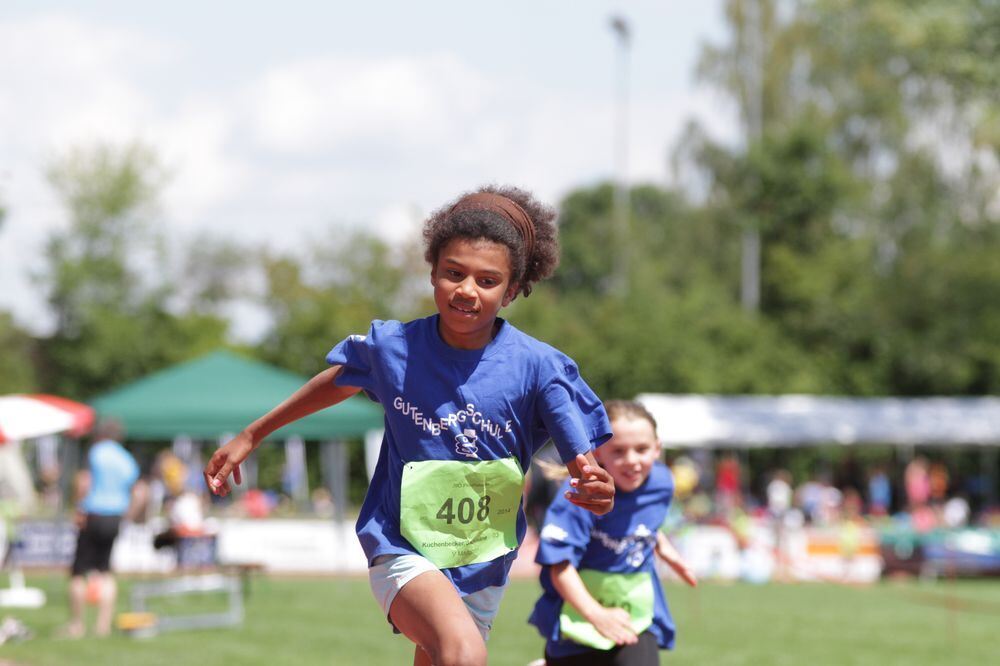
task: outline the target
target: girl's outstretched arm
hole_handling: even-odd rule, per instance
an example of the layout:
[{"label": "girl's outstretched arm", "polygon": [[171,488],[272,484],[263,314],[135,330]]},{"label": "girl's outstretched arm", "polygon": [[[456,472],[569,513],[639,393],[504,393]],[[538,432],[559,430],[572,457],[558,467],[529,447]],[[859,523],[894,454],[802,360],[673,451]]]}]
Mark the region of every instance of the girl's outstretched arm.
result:
[{"label": "girl's outstretched arm", "polygon": [[697,586],[697,579],[694,573],[686,563],[664,533],[657,531],[657,537],[656,554],[683,580],[689,585],[693,587]]},{"label": "girl's outstretched arm", "polygon": [[578,454],[574,460],[568,462],[566,466],[572,478],[570,484],[575,491],[566,492],[567,499],[572,503],[588,510],[597,515],[605,515],[613,509],[615,489],[614,482],[610,474],[598,464],[592,451],[585,454]]},{"label": "girl's outstretched arm", "polygon": [[581,616],[591,624],[604,636],[619,645],[637,644],[638,638],[632,627],[629,613],[621,608],[602,606],[588,591],[575,567],[565,560],[550,567],[550,575],[553,586],[566,603],[570,604]]},{"label": "girl's outstretched arm", "polygon": [[210,490],[217,495],[226,496],[230,491],[229,475],[233,475],[234,481],[239,485],[242,481],[239,465],[258,447],[265,437],[281,427],[315,412],[338,403],[360,391],[357,387],[336,386],[334,382],[341,370],[341,366],[333,366],[316,375],[287,399],[255,421],[214,453],[204,470],[204,476]]}]

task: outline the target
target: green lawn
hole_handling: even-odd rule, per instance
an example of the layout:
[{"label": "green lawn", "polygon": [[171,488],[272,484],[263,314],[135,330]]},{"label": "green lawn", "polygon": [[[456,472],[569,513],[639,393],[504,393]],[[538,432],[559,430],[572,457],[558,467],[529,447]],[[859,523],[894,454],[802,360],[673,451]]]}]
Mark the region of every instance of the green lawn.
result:
[{"label": "green lawn", "polygon": [[[965,581],[932,584],[886,583],[865,589],[830,585],[704,585],[695,591],[670,584],[666,590],[680,631],[677,649],[662,658],[665,664],[832,664],[988,664],[996,655],[995,631],[1000,621],[1000,582]],[[252,665],[297,664],[407,664],[413,649],[404,638],[392,635],[370,595],[365,579],[288,580],[259,578],[253,581],[245,625],[239,629],[172,633],[141,641],[117,635],[109,639],[55,640],[52,633],[65,619],[65,580],[60,577],[29,576],[29,584],[45,588],[50,597],[48,606],[39,610],[0,609],[0,616],[15,615],[37,634],[30,641],[0,646],[0,664],[26,666],[182,665],[199,663]],[[538,589],[533,581],[518,580],[509,588],[490,643],[490,664],[520,666],[541,655],[542,640],[525,622]]]}]

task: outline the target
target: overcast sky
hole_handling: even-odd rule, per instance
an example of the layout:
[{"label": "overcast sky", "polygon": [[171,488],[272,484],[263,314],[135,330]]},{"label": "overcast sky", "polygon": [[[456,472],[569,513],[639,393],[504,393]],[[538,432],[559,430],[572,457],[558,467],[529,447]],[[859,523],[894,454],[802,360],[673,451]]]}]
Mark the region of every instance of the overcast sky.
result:
[{"label": "overcast sky", "polygon": [[72,147],[138,141],[153,147],[172,175],[161,199],[161,221],[170,239],[184,239],[206,230],[292,247],[308,237],[347,225],[367,225],[390,239],[417,232],[419,217],[465,190],[487,181],[520,184],[553,202],[570,190],[614,175],[615,41],[608,17],[618,12],[631,23],[629,180],[668,182],[667,155],[688,117],[697,116],[718,136],[734,135],[732,114],[716,95],[695,85],[692,74],[701,43],[723,38],[721,1],[506,0],[502,2],[173,2],[168,3],[4,1],[0,6],[0,198],[9,213],[0,233],[0,309],[13,310],[19,323],[37,332],[46,328],[42,295],[26,280],[29,271],[38,265],[45,236],[66,223],[66,214],[45,178],[46,167]]}]

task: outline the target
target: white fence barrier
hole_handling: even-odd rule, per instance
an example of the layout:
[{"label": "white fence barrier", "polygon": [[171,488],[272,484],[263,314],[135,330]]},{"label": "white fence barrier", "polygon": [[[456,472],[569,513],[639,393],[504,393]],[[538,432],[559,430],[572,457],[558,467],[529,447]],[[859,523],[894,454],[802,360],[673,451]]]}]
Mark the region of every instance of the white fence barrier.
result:
[{"label": "white fence barrier", "polygon": [[[754,525],[739,540],[733,531],[724,527],[702,525],[686,527],[671,538],[700,578],[762,582],[770,580],[829,581],[860,583],[877,580],[883,570],[876,531],[862,527],[847,533],[841,528],[788,528],[779,536],[767,525]],[[211,523],[217,538],[215,553],[220,564],[257,566],[269,572],[311,574],[364,573],[368,565],[354,532],[353,523],[327,520],[243,519],[220,519]],[[169,573],[178,567],[175,549],[154,550],[153,539],[166,525],[160,520],[144,524],[124,524],[112,555],[113,569],[123,573]],[[16,558],[21,567],[69,567],[75,544],[75,527],[69,522],[32,521],[21,524],[17,535],[23,544]],[[519,557],[532,561],[535,553],[529,540]],[[531,574],[536,568],[520,565],[515,571]],[[780,537],[780,548],[775,545]]]}]

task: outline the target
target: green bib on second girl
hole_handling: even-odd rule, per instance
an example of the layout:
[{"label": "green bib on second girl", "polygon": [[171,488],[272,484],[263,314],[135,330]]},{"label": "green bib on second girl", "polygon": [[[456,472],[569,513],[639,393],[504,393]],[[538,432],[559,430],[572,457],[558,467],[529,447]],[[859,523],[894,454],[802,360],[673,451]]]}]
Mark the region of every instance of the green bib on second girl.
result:
[{"label": "green bib on second girl", "polygon": [[[649,572],[626,573],[609,573],[588,569],[584,569],[579,572],[584,585],[593,598],[604,607],[615,607],[624,609],[630,614],[632,630],[638,635],[649,627],[653,620],[654,591]],[[562,637],[599,650],[609,650],[615,646],[614,642],[604,636],[590,623],[585,620],[572,606],[564,602],[560,620],[560,630]]]},{"label": "green bib on second girl", "polygon": [[401,490],[400,532],[421,554],[441,569],[489,561],[515,550],[518,545],[516,530],[520,501],[522,497],[524,474],[515,457],[495,460],[470,462],[433,460],[406,463],[403,467]]}]

